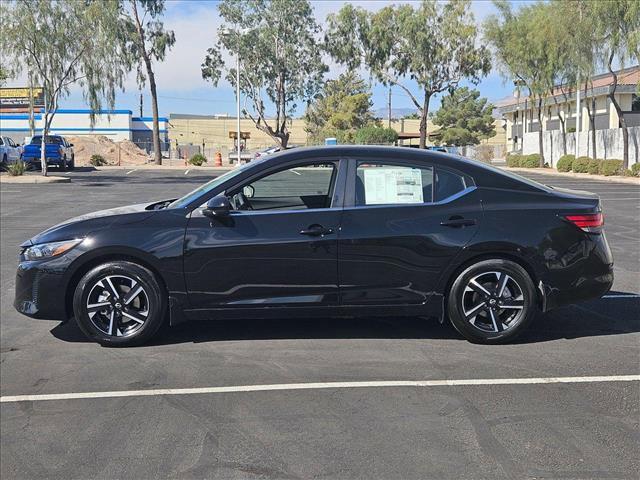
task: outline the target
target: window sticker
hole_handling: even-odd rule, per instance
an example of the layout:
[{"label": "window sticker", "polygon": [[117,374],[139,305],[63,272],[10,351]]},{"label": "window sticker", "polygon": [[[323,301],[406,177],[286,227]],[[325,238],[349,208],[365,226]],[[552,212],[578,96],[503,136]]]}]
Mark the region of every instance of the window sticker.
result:
[{"label": "window sticker", "polygon": [[422,175],[420,169],[404,168],[381,168],[375,167],[364,169],[365,201],[367,205],[381,204],[414,203],[424,203],[423,196]]}]

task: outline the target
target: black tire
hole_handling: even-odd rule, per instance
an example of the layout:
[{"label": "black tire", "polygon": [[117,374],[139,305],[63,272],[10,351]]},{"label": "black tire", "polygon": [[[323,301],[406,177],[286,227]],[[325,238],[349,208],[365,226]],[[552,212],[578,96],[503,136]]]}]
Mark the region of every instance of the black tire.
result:
[{"label": "black tire", "polygon": [[[153,273],[138,264],[126,261],[114,261],[97,266],[84,275],[76,287],[73,300],[73,306],[76,322],[86,336],[104,346],[119,347],[140,345],[150,340],[158,331],[164,322],[167,303],[167,294]],[[143,291],[131,299],[127,305],[127,293],[135,293],[140,287]],[[112,295],[112,286],[119,296]],[[93,311],[89,312],[89,304]],[[96,307],[105,306],[100,310]],[[129,285],[125,279],[130,280]]]},{"label": "black tire", "polygon": [[450,288],[447,299],[447,310],[448,316],[455,329],[468,340],[475,343],[492,344],[505,343],[514,339],[523,332],[538,313],[536,289],[531,278],[524,268],[514,262],[502,259],[490,259],[477,262],[463,270],[457,277]]},{"label": "black tire", "polygon": [[74,155],[72,155],[70,164],[69,164],[67,168],[71,171],[75,169],[75,159]]},{"label": "black tire", "polygon": [[60,172],[61,171],[65,171],[66,169],[66,157],[67,156],[63,157],[62,161],[59,165]]}]

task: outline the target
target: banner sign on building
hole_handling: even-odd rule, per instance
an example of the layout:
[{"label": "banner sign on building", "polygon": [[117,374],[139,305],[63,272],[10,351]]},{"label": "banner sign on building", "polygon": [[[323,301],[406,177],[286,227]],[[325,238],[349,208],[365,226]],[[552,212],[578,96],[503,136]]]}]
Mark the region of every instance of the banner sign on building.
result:
[{"label": "banner sign on building", "polygon": [[[0,89],[0,111],[27,112],[29,108],[30,87],[5,87]],[[44,92],[42,87],[35,87],[31,90],[33,93],[33,105],[35,110],[38,111],[44,108]]]}]

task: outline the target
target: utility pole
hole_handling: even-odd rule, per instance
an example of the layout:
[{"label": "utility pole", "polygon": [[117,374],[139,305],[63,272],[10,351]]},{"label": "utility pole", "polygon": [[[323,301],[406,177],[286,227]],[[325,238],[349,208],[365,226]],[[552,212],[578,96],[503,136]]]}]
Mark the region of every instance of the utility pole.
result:
[{"label": "utility pole", "polygon": [[237,129],[237,138],[236,142],[237,156],[237,165],[240,165],[240,147],[241,135],[240,112],[240,47],[238,44],[238,51],[236,59],[236,99]]},{"label": "utility pole", "polygon": [[388,128],[391,128],[392,117],[391,108],[392,103],[391,100],[392,93],[391,88],[391,86],[389,86],[388,93]]},{"label": "utility pole", "polygon": [[35,127],[34,108],[33,76],[30,70],[29,75],[29,123],[30,137],[33,137],[35,134]]},{"label": "utility pole", "polygon": [[143,117],[143,96],[142,92],[140,92],[139,97],[139,116],[142,117]]}]

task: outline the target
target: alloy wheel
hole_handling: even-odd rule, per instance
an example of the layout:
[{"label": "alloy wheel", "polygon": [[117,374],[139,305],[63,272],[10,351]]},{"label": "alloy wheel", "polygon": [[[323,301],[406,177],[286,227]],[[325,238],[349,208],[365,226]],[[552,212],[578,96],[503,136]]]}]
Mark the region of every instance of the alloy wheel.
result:
[{"label": "alloy wheel", "polygon": [[141,283],[130,277],[123,275],[110,275],[100,279],[92,286],[86,301],[86,310],[89,318],[93,325],[103,333],[110,336],[123,337],[132,335],[142,328],[148,318],[150,304],[148,295]]},{"label": "alloy wheel", "polygon": [[491,271],[479,274],[469,280],[464,290],[462,298],[462,310],[466,321],[476,328],[484,332],[499,333],[512,328],[521,321],[525,312],[525,301],[522,288],[513,277],[504,272],[496,271]]}]

